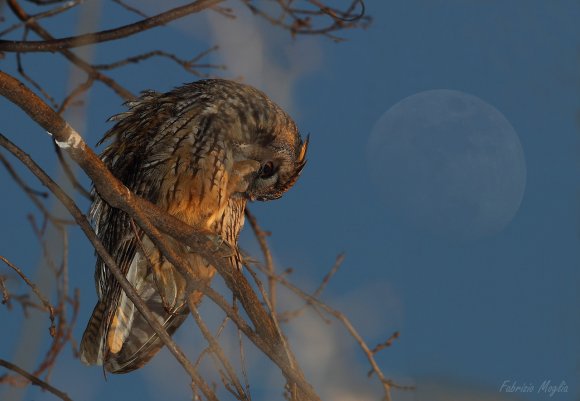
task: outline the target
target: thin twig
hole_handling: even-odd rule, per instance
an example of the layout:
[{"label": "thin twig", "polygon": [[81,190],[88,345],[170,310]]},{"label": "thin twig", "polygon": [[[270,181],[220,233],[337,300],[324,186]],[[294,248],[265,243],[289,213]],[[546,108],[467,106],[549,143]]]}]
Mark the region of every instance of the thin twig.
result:
[{"label": "thin twig", "polygon": [[268,277],[268,290],[272,313],[275,314],[276,310],[277,295],[276,290],[276,281],[273,277],[276,273],[271,252],[267,242],[267,238],[271,233],[263,230],[262,230],[258,224],[256,217],[252,214],[248,208],[245,209],[245,214],[258,242],[263,255],[266,268],[270,273]]},{"label": "thin twig", "polygon": [[315,298],[319,297],[326,286],[327,286],[331,279],[338,270],[342,264],[345,258],[345,254],[341,252],[337,257],[334,264],[330,270],[325,276],[322,281],[320,285],[314,292],[312,296]]},{"label": "thin twig", "polygon": [[381,343],[374,347],[371,351],[372,354],[376,354],[380,351],[391,346],[394,341],[395,340],[399,338],[400,334],[398,331],[395,331],[385,342]]},{"label": "thin twig", "polygon": [[[25,72],[22,62],[22,54],[17,52],[16,56],[17,66],[17,70],[20,75],[35,88],[41,93],[46,100],[50,103],[53,108],[56,108],[57,104],[54,98],[35,80],[29,75]],[[23,37],[26,38],[29,31],[28,27],[24,29]]]},{"label": "thin twig", "polygon": [[63,154],[61,149],[55,143],[54,148],[56,153],[60,164],[64,171],[66,176],[73,187],[75,189],[85,198],[89,200],[93,200],[90,192],[82,186],[78,180],[74,172],[65,158]]},{"label": "thin twig", "polygon": [[66,1],[64,4],[47,11],[32,15],[30,17],[27,21],[23,21],[16,23],[4,30],[0,32],[0,37],[21,27],[33,21],[37,21],[44,18],[52,17],[63,12],[75,7],[85,0],[72,0],[70,1]]},{"label": "thin twig", "polygon": [[[311,297],[318,299],[321,295],[323,291],[342,264],[346,256],[342,253],[337,256],[334,264],[329,271],[324,277],[317,289],[312,293]],[[292,311],[286,311],[280,315],[280,319],[283,321],[289,321],[295,318],[304,312],[307,307],[311,307],[319,316],[324,322],[328,324],[330,322],[319,309],[316,305],[311,303],[308,299],[305,299],[305,303],[297,309]],[[268,277],[270,278],[276,280],[274,277]]]},{"label": "thin twig", "polygon": [[27,185],[21,177],[17,174],[15,170],[5,157],[0,153],[0,161],[5,167],[11,176],[24,191],[26,193],[32,195],[36,197],[40,197],[45,199],[49,197],[48,192],[34,189]]},{"label": "thin twig", "polygon": [[[208,346],[204,348],[200,354],[198,356],[194,364],[195,367],[198,368],[202,361],[204,356],[210,352],[211,352],[211,348],[208,344]],[[222,321],[214,337],[218,339],[225,328],[227,323],[230,319],[226,316]]]},{"label": "thin twig", "polygon": [[242,332],[238,327],[237,331],[239,343],[240,362],[242,373],[242,375],[244,379],[244,385],[246,393],[250,397],[250,401],[251,399],[250,386],[246,365],[245,355],[243,341]]},{"label": "thin twig", "polygon": [[53,306],[48,300],[45,295],[41,292],[37,285],[30,280],[22,271],[22,270],[12,263],[6,258],[0,255],[0,259],[7,265],[14,270],[31,289],[33,292],[41,302],[45,308],[49,311],[49,315],[51,323],[51,330],[54,330],[55,311]]},{"label": "thin twig", "polygon": [[250,400],[239,380],[235,371],[229,360],[226,356],[223,350],[203,321],[191,296],[187,298],[190,311],[203,335],[210,347],[210,352],[215,355],[225,370],[227,375],[228,383],[233,384],[236,391],[232,394],[239,400]]},{"label": "thin twig", "polygon": [[2,275],[0,275],[0,287],[2,294],[2,304],[4,304],[9,308],[7,309],[11,309],[12,307],[10,300],[10,294],[8,291],[6,284],[6,277]]},{"label": "thin twig", "polygon": [[[312,305],[316,305],[343,324],[346,329],[359,345],[367,358],[371,367],[371,372],[377,375],[385,391],[385,401],[391,401],[391,388],[403,389],[404,390],[413,389],[409,386],[402,386],[385,377],[382,371],[378,365],[371,350],[362,337],[354,327],[348,318],[342,313],[332,308],[326,304],[308,294],[281,276],[276,276],[276,280],[303,299]],[[269,274],[265,268],[259,265],[255,265],[264,273]]]},{"label": "thin twig", "polygon": [[190,60],[182,59],[173,54],[161,50],[157,50],[134,56],[123,59],[113,63],[95,65],[94,67],[99,70],[112,70],[126,65],[132,63],[138,63],[153,57],[163,57],[171,60],[183,68],[187,72],[197,76],[204,77],[210,76],[207,74],[201,73],[198,69],[202,68],[224,70],[227,68],[223,65],[211,64],[197,64],[197,62],[211,52],[217,50],[217,46],[214,47],[202,52]]},{"label": "thin twig", "polygon": [[136,8],[128,4],[121,0],[113,0],[113,2],[118,4],[119,5],[123,8],[140,16],[144,18],[148,18],[148,15]]},{"label": "thin twig", "polygon": [[65,225],[72,224],[75,222],[65,219],[59,218],[54,216],[38,198],[48,198],[48,193],[43,191],[36,190],[28,186],[4,156],[0,152],[0,163],[2,163],[10,175],[16,183],[23,190],[38,209],[40,210],[44,217],[52,222],[56,225]]},{"label": "thin twig", "polygon": [[[370,22],[370,18],[364,15],[365,9],[363,0],[352,0],[349,6],[342,10],[330,7],[317,0],[305,0],[306,3],[311,5],[313,9],[303,9],[292,6],[293,1],[279,1],[273,2],[280,7],[281,11],[279,17],[274,17],[268,7],[261,8],[260,4],[250,0],[241,0],[252,13],[264,19],[273,25],[289,31],[292,36],[301,35],[318,35],[325,36],[336,42],[344,41],[344,39],[333,34],[335,31],[342,31],[346,29],[360,27],[365,28]],[[356,15],[355,12],[359,4],[362,5],[362,11]],[[318,22],[321,20],[325,22],[322,25]],[[327,22],[330,16],[330,22]]]},{"label": "thin twig", "polygon": [[72,401],[72,399],[65,393],[61,391],[44,381],[14,364],[3,359],[0,359],[0,365],[19,374],[28,380],[34,385],[38,386],[47,391],[48,391],[64,401]]},{"label": "thin twig", "polygon": [[94,82],[94,77],[89,75],[86,80],[75,87],[63,100],[57,109],[57,114],[62,114],[72,103],[74,99],[84,93],[90,89]]}]

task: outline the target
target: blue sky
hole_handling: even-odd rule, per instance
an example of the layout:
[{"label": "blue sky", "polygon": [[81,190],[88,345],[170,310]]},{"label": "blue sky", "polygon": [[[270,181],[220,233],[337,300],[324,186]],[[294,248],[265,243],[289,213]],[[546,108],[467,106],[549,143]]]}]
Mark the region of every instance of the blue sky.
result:
[{"label": "blue sky", "polygon": [[[580,326],[578,228],[578,144],[580,4],[572,1],[421,1],[367,2],[367,12],[375,19],[368,30],[344,32],[347,42],[337,44],[323,38],[301,37],[295,40],[244,13],[234,24],[218,15],[200,16],[128,40],[133,53],[163,47],[186,57],[218,42],[223,49],[210,60],[229,64],[228,77],[244,76],[246,81],[260,87],[291,112],[304,134],[311,133],[310,160],[298,184],[282,200],[252,206],[263,227],[274,232],[271,242],[279,268],[294,267],[294,279],[313,290],[341,252],[347,253],[345,263],[322,297],[348,314],[373,346],[397,329],[402,337],[377,358],[387,374],[403,384],[417,384],[416,393],[394,393],[394,399],[548,399],[545,393],[507,394],[498,392],[505,379],[538,386],[545,380],[567,383],[569,392],[554,394],[554,400],[578,400],[579,388]],[[526,178],[521,205],[499,233],[463,240],[429,233],[395,219],[380,189],[391,183],[377,181],[377,166],[368,157],[368,141],[379,118],[401,100],[420,92],[438,89],[460,91],[477,97],[500,112],[516,132],[525,158]],[[324,399],[379,399],[376,383],[365,378],[367,367],[357,348],[335,325],[328,328],[306,315],[291,332],[299,355]],[[100,369],[83,367],[66,350],[52,383],[67,390],[73,399],[123,399],[124,393],[156,400],[167,390],[177,399],[188,399],[188,387],[177,365],[164,353],[136,374],[110,377],[105,384]],[[0,253],[30,272],[35,272],[41,256],[24,217],[35,210],[1,169],[3,228],[0,232]],[[51,174],[57,171],[49,138],[6,101],[1,99],[2,132],[34,156]],[[76,231],[72,234],[71,283],[81,289],[81,313],[75,335],[79,340],[96,297],[92,281],[94,258],[86,240]],[[144,89],[166,90],[194,79],[167,62],[156,61],[120,71],[114,76],[135,92]],[[89,113],[76,126],[92,146],[107,128],[106,118],[122,109],[120,98],[98,84],[88,98]],[[47,69],[55,76],[48,85],[59,98],[65,93],[69,69],[59,58],[46,56],[26,56],[32,73]],[[22,329],[19,313],[2,310],[0,357],[11,360]],[[100,45],[95,52],[97,62],[110,61],[126,50],[112,43]],[[176,335],[180,343],[196,349],[190,340],[194,326],[187,325]],[[271,387],[258,385],[256,399],[282,398]],[[30,389],[18,399],[52,399],[49,395]],[[11,55],[2,61],[2,70],[15,71]],[[240,243],[254,253],[256,246],[246,234]],[[256,377],[272,376],[259,370],[264,364],[256,361]],[[119,20],[102,22],[100,28],[113,27]],[[145,4],[151,14],[158,6],[151,1]],[[51,26],[63,36],[71,33]],[[104,10],[117,10],[107,3]],[[48,326],[40,321],[39,331]]]}]

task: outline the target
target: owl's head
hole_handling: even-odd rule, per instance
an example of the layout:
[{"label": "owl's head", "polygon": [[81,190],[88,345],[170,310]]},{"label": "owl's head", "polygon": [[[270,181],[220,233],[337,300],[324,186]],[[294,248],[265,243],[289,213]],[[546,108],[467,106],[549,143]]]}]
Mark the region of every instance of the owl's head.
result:
[{"label": "owl's head", "polygon": [[130,110],[113,117],[117,124],[104,137],[102,141],[116,138],[103,154],[103,158],[118,176],[134,171],[136,165],[152,168],[162,177],[169,177],[185,164],[185,156],[178,152],[189,148],[193,154],[190,163],[195,163],[204,158],[205,152],[215,152],[220,149],[225,151],[223,162],[233,175],[238,175],[231,193],[253,200],[267,201],[279,198],[294,185],[306,163],[308,140],[303,141],[294,122],[286,112],[262,92],[248,85],[225,79],[207,79],[183,85],[167,93],[145,92],[138,100],[128,103]]},{"label": "owl's head", "polygon": [[293,132],[286,132],[274,137],[267,143],[263,143],[259,146],[251,146],[247,147],[246,151],[250,150],[247,155],[250,160],[254,160],[258,162],[260,166],[257,172],[251,177],[246,194],[249,199],[263,201],[278,199],[289,189],[295,184],[306,163],[306,156],[308,145],[308,137],[303,142],[295,127],[292,123]]},{"label": "owl's head", "polygon": [[213,107],[206,107],[214,116],[215,128],[225,132],[233,145],[235,162],[244,161],[253,164],[252,173],[244,177],[247,185],[243,195],[252,200],[266,201],[280,198],[286,191],[294,185],[305,165],[309,138],[303,141],[293,120],[285,111],[261,91],[248,85],[228,80],[213,79],[196,82],[196,85],[209,95]]}]

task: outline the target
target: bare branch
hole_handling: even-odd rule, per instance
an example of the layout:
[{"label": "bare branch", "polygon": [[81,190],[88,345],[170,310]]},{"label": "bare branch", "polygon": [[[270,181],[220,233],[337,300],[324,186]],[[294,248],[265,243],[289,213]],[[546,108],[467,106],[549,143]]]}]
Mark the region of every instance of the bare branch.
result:
[{"label": "bare branch", "polygon": [[44,381],[14,364],[3,359],[0,359],[0,365],[19,374],[28,380],[34,385],[38,386],[49,392],[53,394],[59,398],[64,401],[72,401],[72,399],[65,393],[61,391]]},{"label": "bare branch", "polygon": [[237,331],[238,335],[239,347],[240,359],[240,363],[244,380],[244,386],[247,394],[250,394],[250,385],[247,372],[246,369],[246,364],[244,348],[243,341],[242,332],[238,327]]},{"label": "bare branch", "polygon": [[0,153],[0,161],[18,185],[22,188],[24,192],[35,197],[38,197],[46,199],[49,195],[47,192],[34,189],[27,185],[21,177],[17,174],[15,170],[5,157]]},{"label": "bare branch", "polygon": [[76,177],[74,172],[68,162],[65,158],[60,147],[55,144],[54,148],[58,158],[60,164],[64,171],[66,176],[73,187],[75,189],[84,197],[89,200],[92,200],[92,197],[89,191],[82,186]]},{"label": "bare branch", "polygon": [[2,304],[3,304],[7,305],[8,309],[11,309],[10,296],[6,284],[6,277],[2,275],[0,275],[0,289],[2,293]]},{"label": "bare branch", "polygon": [[[329,271],[324,277],[321,283],[310,297],[318,299],[322,293],[324,289],[328,284],[334,275],[338,270],[342,264],[346,256],[342,253],[337,256],[337,257],[332,267]],[[295,310],[291,311],[286,311],[282,313],[280,319],[283,321],[288,321],[300,315],[307,307],[311,307],[320,317],[326,323],[330,323],[330,322],[319,309],[316,304],[314,304],[307,299],[305,299],[305,304]],[[276,281],[276,277],[270,277],[268,278]]]},{"label": "bare branch", "polygon": [[182,67],[186,71],[196,76],[205,77],[210,76],[207,74],[201,73],[198,69],[204,68],[211,69],[225,70],[227,68],[223,65],[207,64],[198,64],[198,61],[209,53],[218,49],[215,45],[214,47],[202,52],[190,60],[182,59],[171,53],[166,52],[162,50],[157,50],[134,56],[112,63],[95,65],[94,67],[99,70],[112,70],[126,65],[131,63],[135,64],[153,57],[163,57],[171,60]]},{"label": "bare branch", "polygon": [[234,385],[235,390],[234,395],[237,399],[249,401],[251,399],[241,384],[233,367],[221,347],[205,324],[198,311],[196,306],[191,297],[188,297],[188,303],[190,311],[203,335],[210,347],[210,352],[215,355],[226,371],[228,382]]},{"label": "bare branch", "polygon": [[325,276],[322,281],[319,287],[314,291],[313,296],[314,298],[318,298],[322,293],[325,287],[327,286],[331,279],[338,270],[344,261],[345,257],[344,253],[340,253],[337,257],[334,264],[330,270]]},{"label": "bare branch", "polygon": [[54,216],[46,207],[39,198],[47,199],[49,195],[47,192],[36,190],[27,185],[4,156],[0,152],[0,163],[2,163],[10,175],[16,183],[32,201],[34,205],[38,208],[45,218],[49,220],[56,225],[67,225],[73,223],[69,220],[62,219]]},{"label": "bare branch", "polygon": [[58,107],[57,112],[58,114],[62,114],[73,102],[74,99],[89,90],[94,82],[94,78],[89,75],[86,80],[78,85],[73,90],[70,94],[68,94]]},{"label": "bare branch", "polygon": [[[288,378],[290,383],[296,383],[300,384],[304,379],[300,377],[301,372],[297,372],[289,367],[288,363],[281,359],[280,353],[276,344],[272,344],[271,338],[265,338],[256,331],[239,315],[238,311],[227,302],[224,297],[212,288],[198,281],[188,282],[192,289],[202,292],[224,311],[227,315],[245,335],[252,342],[267,356],[279,366],[283,372]],[[306,398],[299,394],[297,400],[319,400],[317,394],[306,392]]]},{"label": "bare branch", "polygon": [[54,308],[51,304],[46,297],[40,290],[37,285],[30,280],[23,272],[23,271],[3,256],[0,255],[0,259],[7,265],[14,270],[31,289],[35,295],[36,295],[43,305],[49,312],[51,323],[51,333],[54,329],[54,325],[55,315]]},{"label": "bare branch", "polygon": [[[365,28],[370,22],[370,18],[365,16],[365,7],[364,0],[351,0],[350,4],[343,10],[337,8],[329,7],[317,0],[306,0],[302,2],[310,5],[312,7],[307,9],[293,6],[293,1],[277,0],[279,1],[272,2],[280,7],[280,14],[275,17],[268,7],[262,8],[251,0],[242,0],[243,3],[256,15],[266,20],[275,26],[288,30],[292,36],[300,35],[320,35],[325,36],[337,42],[345,40],[332,34],[337,31],[342,31],[346,29],[360,27]],[[357,8],[360,8],[361,12],[356,12]]]},{"label": "bare branch", "polygon": [[[211,352],[211,346],[209,345],[205,348],[204,348],[197,358],[194,365],[196,368],[200,365],[202,361],[204,356],[210,352]],[[223,320],[214,337],[217,339],[221,334],[225,328],[227,323],[227,322],[231,320],[226,316]]]},{"label": "bare branch", "polygon": [[399,338],[400,334],[398,331],[395,331],[385,342],[381,343],[374,347],[371,351],[372,354],[375,354],[382,350],[391,346],[394,341],[395,340]]},{"label": "bare branch", "polygon": [[[22,77],[41,93],[46,100],[50,103],[53,108],[56,108],[57,104],[53,97],[35,80],[31,76],[27,74],[23,67],[22,62],[22,55],[18,52],[16,56],[17,66],[17,70]],[[29,31],[27,27],[24,33],[24,37],[26,37]]]},{"label": "bare branch", "polygon": [[37,21],[44,18],[49,18],[64,12],[82,3],[84,0],[71,0],[65,2],[61,5],[47,11],[30,16],[28,20],[17,23],[0,32],[0,37],[6,34],[24,26],[32,21]]},{"label": "bare branch", "polygon": [[260,228],[255,217],[246,207],[245,214],[259,244],[262,252],[264,256],[264,260],[266,268],[270,273],[268,277],[268,290],[272,312],[274,315],[276,310],[276,302],[277,298],[276,287],[276,281],[273,277],[276,273],[271,252],[267,243],[267,238],[270,234],[270,232],[265,231]]},{"label": "bare branch", "polygon": [[[103,83],[108,86],[120,96],[126,100],[129,100],[134,98],[132,93],[120,85],[114,80],[98,71],[88,63],[70,51],[63,48],[60,53],[79,68],[87,73],[90,77]],[[21,21],[26,22],[28,28],[30,28],[40,36],[46,40],[51,40],[54,38],[42,26],[28,15],[20,6],[16,0],[7,0],[7,3],[12,11]]]},{"label": "bare branch", "polygon": [[148,18],[148,16],[144,13],[138,9],[128,4],[121,0],[113,0],[113,2],[118,4],[119,5],[123,8],[140,16],[144,18]]},{"label": "bare branch", "polygon": [[[412,387],[398,385],[391,380],[386,378],[376,361],[373,353],[364,340],[346,316],[342,313],[332,308],[326,304],[308,294],[281,276],[275,276],[276,280],[278,281],[301,298],[306,300],[310,304],[317,306],[336,319],[341,323],[355,340],[364,353],[371,366],[371,373],[375,373],[383,386],[385,393],[385,401],[391,401],[391,388],[404,389],[412,389]],[[269,274],[265,268],[256,264],[256,265],[264,274]]]},{"label": "bare branch", "polygon": [[224,0],[199,0],[170,10],[138,22],[113,29],[71,37],[59,39],[49,39],[41,41],[12,41],[0,40],[0,51],[13,52],[51,52],[119,39],[133,35],[194,13],[196,13],[211,7],[223,1]]}]

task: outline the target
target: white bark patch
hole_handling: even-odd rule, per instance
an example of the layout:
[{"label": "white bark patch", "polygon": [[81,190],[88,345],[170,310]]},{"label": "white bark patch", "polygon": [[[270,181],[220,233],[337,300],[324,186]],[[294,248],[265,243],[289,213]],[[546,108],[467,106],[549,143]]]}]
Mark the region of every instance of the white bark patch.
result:
[{"label": "white bark patch", "polygon": [[69,146],[68,141],[66,142],[62,142],[55,140],[56,143],[60,148],[65,149],[70,147],[70,144]]},{"label": "white bark patch", "polygon": [[67,140],[62,142],[57,140],[55,140],[56,144],[61,148],[64,149],[72,147],[73,148],[78,148],[83,141],[81,137],[77,132],[73,131],[72,131]]}]

